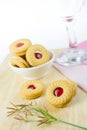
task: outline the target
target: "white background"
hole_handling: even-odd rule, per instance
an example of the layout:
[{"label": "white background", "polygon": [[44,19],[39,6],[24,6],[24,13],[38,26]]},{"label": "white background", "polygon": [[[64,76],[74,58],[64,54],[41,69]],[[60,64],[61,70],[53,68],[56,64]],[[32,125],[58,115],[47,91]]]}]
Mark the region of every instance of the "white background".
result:
[{"label": "white background", "polygon": [[[28,38],[34,43],[42,44],[43,45],[49,49],[53,49],[65,47],[68,47],[68,40],[64,22],[63,22],[59,16],[60,12],[59,13],[60,10],[59,1],[62,1],[60,0],[0,0],[0,62],[2,62],[4,58],[9,52],[9,45],[14,41],[21,38]],[[82,41],[87,40],[87,2],[86,2],[81,12],[80,17],[78,15],[78,19],[76,19],[75,25],[74,25],[76,33],[77,41],[78,43]],[[68,0],[64,0],[66,1]]]}]

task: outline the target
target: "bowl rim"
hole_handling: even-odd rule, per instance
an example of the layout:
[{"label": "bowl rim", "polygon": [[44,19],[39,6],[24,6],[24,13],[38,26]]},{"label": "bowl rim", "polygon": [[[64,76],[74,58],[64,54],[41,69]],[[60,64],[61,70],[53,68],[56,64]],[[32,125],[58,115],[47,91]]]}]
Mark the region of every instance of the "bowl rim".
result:
[{"label": "bowl rim", "polygon": [[9,66],[12,68],[19,70],[31,70],[40,68],[48,64],[49,64],[49,62],[53,61],[55,57],[55,54],[53,50],[49,50],[51,57],[51,59],[47,62],[38,66],[31,67],[27,68],[19,68],[12,65],[11,64],[9,60]]}]

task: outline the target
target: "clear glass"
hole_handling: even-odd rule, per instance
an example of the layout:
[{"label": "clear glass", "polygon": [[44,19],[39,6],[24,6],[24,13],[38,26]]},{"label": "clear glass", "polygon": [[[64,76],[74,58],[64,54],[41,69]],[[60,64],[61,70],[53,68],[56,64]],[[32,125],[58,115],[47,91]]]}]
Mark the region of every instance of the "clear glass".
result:
[{"label": "clear glass", "polygon": [[[73,25],[75,14],[76,16],[77,12],[80,12],[85,0],[73,0],[74,2],[73,4],[73,8],[71,8],[69,7],[70,8],[70,12],[69,9],[67,14],[71,13],[71,15],[64,16],[62,17],[65,23],[66,27],[66,28],[68,39],[69,48],[60,53],[56,58],[56,62],[61,65],[67,66],[71,66],[81,64],[85,62],[86,59],[87,61],[87,51],[84,49],[82,49],[78,48],[78,44],[77,42],[75,33]],[[70,2],[71,2],[71,3],[70,3],[71,7],[72,7],[72,1],[72,0],[69,1]],[[61,1],[63,2],[65,0]],[[68,4],[68,6],[69,6],[69,2]],[[75,7],[74,5],[75,3]]]}]

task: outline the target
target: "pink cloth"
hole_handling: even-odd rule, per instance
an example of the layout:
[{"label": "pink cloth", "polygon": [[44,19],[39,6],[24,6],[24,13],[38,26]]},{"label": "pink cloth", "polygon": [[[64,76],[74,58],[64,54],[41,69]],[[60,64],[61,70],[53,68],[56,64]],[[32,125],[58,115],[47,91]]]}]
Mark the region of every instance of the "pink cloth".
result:
[{"label": "pink cloth", "polygon": [[[56,63],[54,63],[53,66],[60,71],[62,72],[60,73],[62,73],[68,78],[76,82],[81,88],[87,92],[87,65],[81,65],[69,67],[62,66]],[[81,48],[87,48],[87,41],[80,43],[79,46]]]}]

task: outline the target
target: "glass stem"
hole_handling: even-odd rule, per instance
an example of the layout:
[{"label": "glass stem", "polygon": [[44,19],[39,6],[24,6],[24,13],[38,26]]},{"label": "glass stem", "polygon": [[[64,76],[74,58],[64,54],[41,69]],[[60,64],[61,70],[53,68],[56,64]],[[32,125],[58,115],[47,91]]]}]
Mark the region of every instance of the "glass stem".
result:
[{"label": "glass stem", "polygon": [[77,47],[77,42],[75,32],[73,26],[73,17],[71,16],[67,16],[69,17],[65,17],[66,25],[66,29],[68,36],[69,44],[69,48],[77,48],[78,46]]}]

